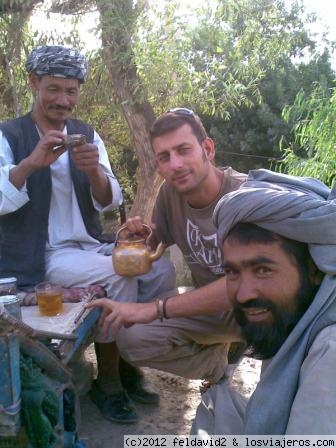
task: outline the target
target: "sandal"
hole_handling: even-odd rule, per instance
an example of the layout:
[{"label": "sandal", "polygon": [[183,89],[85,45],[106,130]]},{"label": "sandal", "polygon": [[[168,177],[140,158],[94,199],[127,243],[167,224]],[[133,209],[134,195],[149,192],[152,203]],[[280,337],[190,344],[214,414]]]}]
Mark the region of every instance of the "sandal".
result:
[{"label": "sandal", "polygon": [[135,408],[133,404],[125,391],[123,391],[111,394],[107,394],[100,389],[96,381],[94,381],[91,390],[89,394],[91,399],[96,405],[102,414],[105,419],[115,422],[127,424],[134,423],[138,422],[139,418]]}]

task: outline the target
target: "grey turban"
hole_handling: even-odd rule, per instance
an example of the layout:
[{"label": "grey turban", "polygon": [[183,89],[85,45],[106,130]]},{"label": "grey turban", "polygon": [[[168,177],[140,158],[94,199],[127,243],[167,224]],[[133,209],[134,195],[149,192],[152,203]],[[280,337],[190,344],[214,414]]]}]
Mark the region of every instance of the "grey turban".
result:
[{"label": "grey turban", "polygon": [[26,64],[27,73],[34,72],[38,75],[46,75],[65,78],[77,78],[81,83],[85,82],[88,68],[87,62],[83,55],[78,50],[61,46],[46,45],[35,48],[28,57]]},{"label": "grey turban", "polygon": [[219,239],[221,244],[231,228],[239,222],[251,222],[261,227],[279,234],[290,239],[308,243],[312,258],[321,271],[330,274],[336,274],[336,201],[329,198],[330,189],[317,179],[290,176],[265,170],[254,170],[249,173],[247,180],[240,189],[224,196],[218,203],[215,209],[213,219],[218,231]]},{"label": "grey turban", "polygon": [[297,384],[301,367],[310,346],[321,329],[336,322],[336,206],[335,191],[331,191],[323,183],[311,178],[302,178],[274,173],[267,170],[255,170],[250,172],[246,182],[239,190],[225,195],[218,203],[214,212],[214,222],[218,229],[219,237],[222,242],[232,227],[239,222],[250,222],[288,238],[307,243],[312,257],[320,270],[327,273],[310,306],[266,368],[256,389],[247,406],[244,423],[244,434],[300,434],[296,428],[288,428],[287,424],[297,389]]}]

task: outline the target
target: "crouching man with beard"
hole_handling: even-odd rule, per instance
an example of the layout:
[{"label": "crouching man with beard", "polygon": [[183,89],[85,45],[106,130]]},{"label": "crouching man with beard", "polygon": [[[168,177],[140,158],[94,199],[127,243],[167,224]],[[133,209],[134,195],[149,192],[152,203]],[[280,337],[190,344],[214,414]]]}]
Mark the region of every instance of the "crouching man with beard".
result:
[{"label": "crouching man with beard", "polygon": [[214,221],[218,229],[219,238],[223,245],[227,293],[237,320],[248,343],[250,356],[263,360],[261,378],[249,401],[233,390],[226,378],[203,394],[192,429],[192,434],[336,434],[336,390],[334,382],[336,357],[336,225],[336,207],[335,194],[317,180],[306,178],[299,178],[272,173],[266,170],[259,170],[250,172],[247,182],[237,191],[223,197],[214,211]]}]

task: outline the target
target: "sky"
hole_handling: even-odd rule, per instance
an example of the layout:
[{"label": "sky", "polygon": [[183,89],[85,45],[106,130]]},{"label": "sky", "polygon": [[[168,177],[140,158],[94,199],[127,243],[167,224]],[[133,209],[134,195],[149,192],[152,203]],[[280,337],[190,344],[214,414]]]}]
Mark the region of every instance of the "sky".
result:
[{"label": "sky", "polygon": [[[336,10],[336,0],[304,0],[304,3],[308,11],[317,13],[320,18],[318,25],[312,30],[316,31],[329,29],[329,38],[336,41],[336,26],[335,22]],[[92,38],[91,28],[95,25],[88,20],[83,27],[87,30],[84,36],[88,49],[93,49],[97,46],[95,38]],[[41,24],[46,23],[45,16],[36,14],[32,17],[31,21],[33,28],[37,30],[41,29]],[[181,0],[184,9],[189,10],[196,6],[203,3],[205,1],[203,0]],[[55,23],[51,26],[56,28],[59,24],[59,18],[52,21]],[[148,1],[165,2],[170,0],[150,0]],[[286,0],[290,4],[292,0]],[[47,4],[49,0],[44,3]]]},{"label": "sky", "polygon": [[331,39],[336,40],[336,26],[335,22],[336,6],[336,0],[304,0],[304,5],[305,3],[306,8],[312,12],[316,12],[321,18],[321,28],[323,29],[324,25],[329,27],[329,34]]}]

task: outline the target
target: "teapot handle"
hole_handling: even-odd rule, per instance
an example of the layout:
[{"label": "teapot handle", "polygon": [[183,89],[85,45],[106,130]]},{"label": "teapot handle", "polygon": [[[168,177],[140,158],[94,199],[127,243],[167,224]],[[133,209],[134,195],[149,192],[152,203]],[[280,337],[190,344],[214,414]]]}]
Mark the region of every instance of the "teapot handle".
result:
[{"label": "teapot handle", "polygon": [[[149,233],[145,241],[146,241],[147,244],[147,240],[151,237],[153,232],[152,231],[151,227],[146,224],[143,224],[141,225],[149,231]],[[123,230],[127,229],[127,226],[124,225],[117,231],[116,236],[115,244],[117,244],[119,235],[119,233]]]}]

